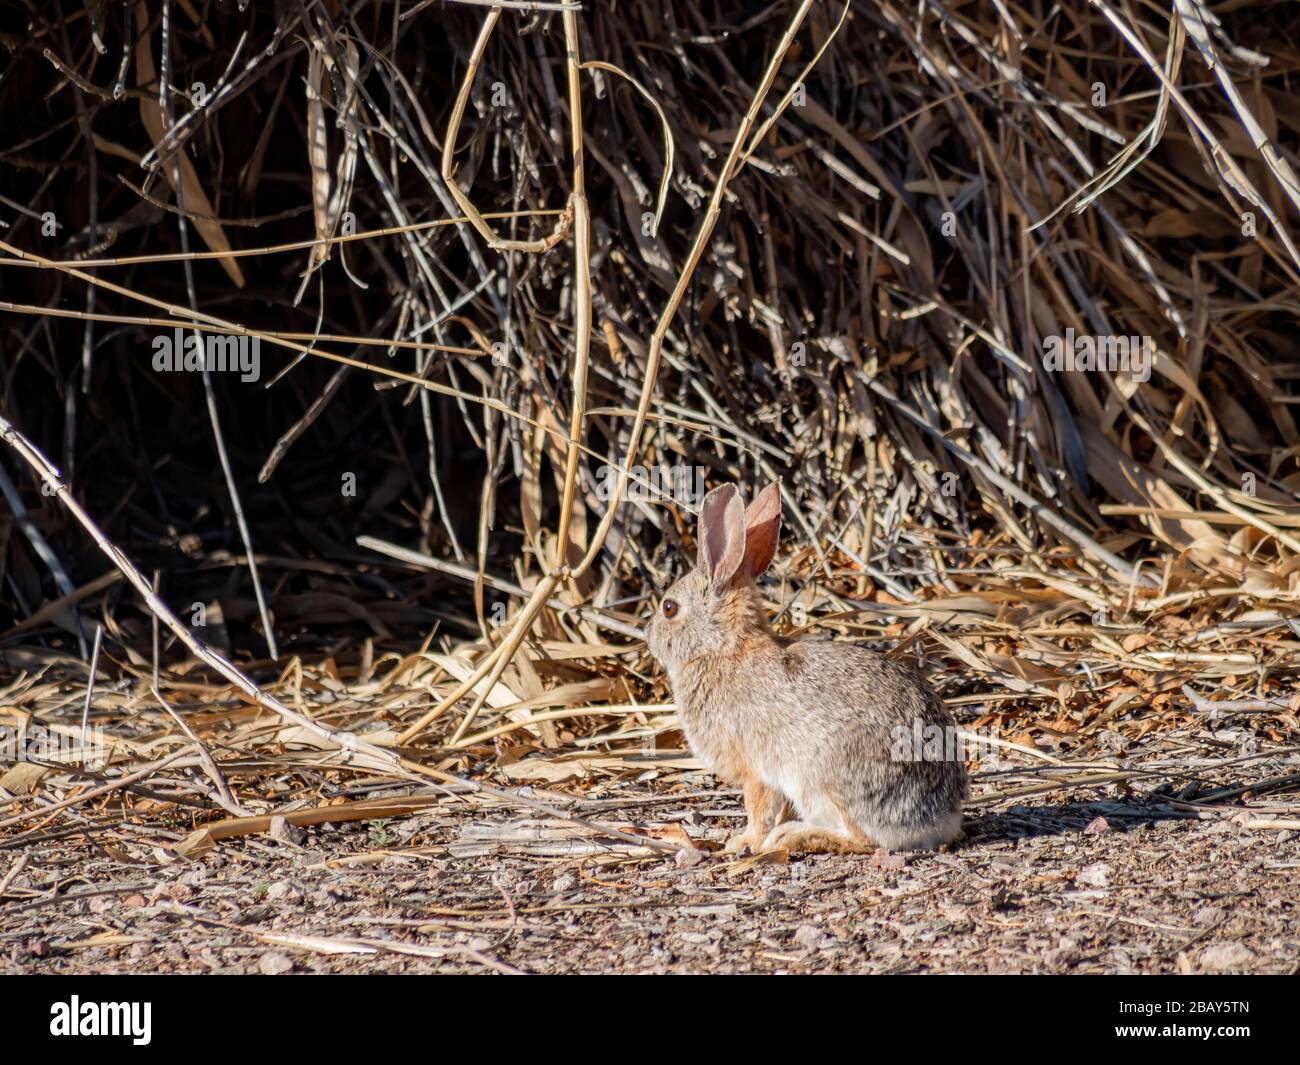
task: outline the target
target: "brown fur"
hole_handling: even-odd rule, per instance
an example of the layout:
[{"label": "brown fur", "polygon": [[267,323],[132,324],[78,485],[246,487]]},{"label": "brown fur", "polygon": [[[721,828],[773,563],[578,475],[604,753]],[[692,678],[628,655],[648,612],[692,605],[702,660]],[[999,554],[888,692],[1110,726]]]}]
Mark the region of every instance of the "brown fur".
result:
[{"label": "brown fur", "polygon": [[[754,850],[755,842],[784,838],[786,848],[859,851],[880,845],[890,849],[930,848],[948,841],[960,833],[960,806],[968,791],[962,763],[917,760],[897,754],[898,735],[922,726],[954,727],[951,714],[915,670],[855,645],[813,640],[790,641],[776,636],[768,622],[752,571],[770,560],[779,523],[779,495],[772,485],[747,513],[733,484],[711,491],[701,511],[700,556],[696,569],[675,583],[666,596],[679,606],[671,619],[658,610],[646,630],[651,653],[667,668],[682,723],[695,754],[720,777],[744,788],[749,825],[735,843]],[[762,523],[761,539],[747,546],[747,521]],[[799,821],[784,824],[792,808]]]},{"label": "brown fur", "polygon": [[757,853],[762,847],[767,835],[788,819],[792,811],[789,803],[777,792],[751,772],[742,782],[743,796],[747,819],[746,831],[733,835],[724,849],[729,853],[747,849]]},{"label": "brown fur", "polygon": [[875,843],[864,837],[855,837],[831,832],[825,829],[809,826],[801,822],[791,821],[777,827],[764,841],[762,850],[784,850],[790,853],[815,853],[858,854],[873,853],[878,849]]}]

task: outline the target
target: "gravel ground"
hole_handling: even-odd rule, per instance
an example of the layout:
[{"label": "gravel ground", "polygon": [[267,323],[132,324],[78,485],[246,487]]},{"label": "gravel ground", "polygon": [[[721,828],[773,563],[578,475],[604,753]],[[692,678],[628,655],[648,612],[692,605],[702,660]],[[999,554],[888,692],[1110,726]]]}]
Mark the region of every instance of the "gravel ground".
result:
[{"label": "gravel ground", "polygon": [[945,852],[917,855],[725,857],[714,849],[741,818],[737,794],[713,789],[710,777],[687,773],[669,789],[633,782],[606,787],[599,799],[535,792],[580,814],[683,845],[676,855],[600,840],[566,822],[520,818],[517,811],[450,800],[432,812],[383,821],[291,829],[223,842],[195,861],[176,861],[166,847],[185,833],[149,823],[134,809],[129,832],[119,823],[106,835],[102,816],[0,849],[0,971],[8,973],[109,972],[421,972],[644,973],[685,972],[1297,973],[1300,969],[1300,836],[1291,831],[1247,827],[1246,816],[1200,820],[1170,806],[1167,793],[1128,795],[1076,788],[1072,798],[992,802],[968,812],[965,840]]}]

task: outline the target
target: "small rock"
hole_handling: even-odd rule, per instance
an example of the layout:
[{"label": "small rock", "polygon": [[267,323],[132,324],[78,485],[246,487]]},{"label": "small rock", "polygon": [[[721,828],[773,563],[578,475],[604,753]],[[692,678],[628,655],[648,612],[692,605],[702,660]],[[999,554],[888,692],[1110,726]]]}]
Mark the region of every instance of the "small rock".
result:
[{"label": "small rock", "polygon": [[1076,883],[1098,888],[1107,887],[1109,880],[1110,865],[1104,863],[1095,863],[1082,868],[1076,877]]},{"label": "small rock", "polygon": [[1198,960],[1200,968],[1205,971],[1222,972],[1242,972],[1254,958],[1253,953],[1242,944],[1229,942],[1211,945],[1202,950]]},{"label": "small rock", "polygon": [[272,952],[262,956],[258,963],[258,970],[265,975],[280,975],[291,971],[294,967],[294,962],[286,953]]},{"label": "small rock", "polygon": [[805,950],[816,950],[822,939],[822,931],[813,925],[803,924],[793,934],[793,941]]},{"label": "small rock", "polygon": [[1224,917],[1224,911],[1220,907],[1209,905],[1197,907],[1193,914],[1193,922],[1199,926],[1210,926],[1219,922]]},{"label": "small rock", "polygon": [[554,880],[554,890],[561,893],[571,891],[578,883],[577,878],[572,872],[564,872]]},{"label": "small rock", "polygon": [[680,869],[691,868],[699,864],[704,856],[704,851],[692,846],[683,846],[677,850],[675,857],[675,866]]},{"label": "small rock", "polygon": [[284,816],[276,815],[271,818],[270,826],[267,834],[272,838],[280,842],[295,846],[300,845],[305,838],[305,832],[300,828],[290,824]]},{"label": "small rock", "polygon": [[1107,819],[1103,816],[1098,816],[1083,830],[1083,834],[1093,836],[1102,834],[1110,830],[1111,827]]},{"label": "small rock", "polygon": [[1080,958],[1077,941],[1069,937],[1061,937],[1054,948],[1048,950],[1045,955],[1045,961],[1050,966],[1068,967],[1074,965]]}]

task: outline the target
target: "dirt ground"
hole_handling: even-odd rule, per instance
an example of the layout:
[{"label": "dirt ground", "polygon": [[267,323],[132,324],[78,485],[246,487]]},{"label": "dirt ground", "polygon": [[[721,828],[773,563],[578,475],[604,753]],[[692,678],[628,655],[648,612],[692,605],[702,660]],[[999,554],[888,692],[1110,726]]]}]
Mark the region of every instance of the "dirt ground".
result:
[{"label": "dirt ground", "polygon": [[[140,822],[139,812],[105,844],[99,831],[110,810],[0,848],[0,972],[334,973],[347,972],[695,973],[700,972],[841,973],[1300,973],[1300,832],[1252,826],[1259,810],[1234,815],[1220,803],[1207,821],[1165,784],[1142,791],[1122,783],[1002,800],[978,782],[964,840],[945,852],[916,855],[726,857],[714,849],[741,820],[739,797],[700,773],[680,773],[671,781],[623,781],[580,797],[539,789],[530,793],[581,817],[683,844],[676,853],[655,853],[557,821],[449,797],[428,812],[388,820],[293,829],[221,842],[196,861],[175,861],[166,849],[185,832]],[[1295,767],[1281,756],[1250,764],[1255,780]]]}]

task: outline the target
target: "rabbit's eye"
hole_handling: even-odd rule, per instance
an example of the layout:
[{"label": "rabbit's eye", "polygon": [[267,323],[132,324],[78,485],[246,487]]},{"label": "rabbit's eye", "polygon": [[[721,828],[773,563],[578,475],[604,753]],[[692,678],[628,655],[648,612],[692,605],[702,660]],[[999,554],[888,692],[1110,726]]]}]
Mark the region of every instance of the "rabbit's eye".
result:
[{"label": "rabbit's eye", "polygon": [[665,599],[662,603],[661,607],[664,618],[673,619],[677,614],[679,610],[679,605],[675,600],[669,599]]}]

